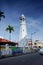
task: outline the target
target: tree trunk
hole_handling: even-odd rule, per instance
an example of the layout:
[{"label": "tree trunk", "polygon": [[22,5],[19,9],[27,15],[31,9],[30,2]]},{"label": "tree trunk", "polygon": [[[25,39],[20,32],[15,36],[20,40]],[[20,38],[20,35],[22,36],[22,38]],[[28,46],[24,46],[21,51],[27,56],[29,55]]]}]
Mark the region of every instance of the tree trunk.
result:
[{"label": "tree trunk", "polygon": [[9,40],[11,40],[11,32],[9,35]]},{"label": "tree trunk", "polygon": [[0,16],[0,20],[1,22],[1,18]]},{"label": "tree trunk", "polygon": [[1,56],[1,44],[0,46],[0,58]]}]

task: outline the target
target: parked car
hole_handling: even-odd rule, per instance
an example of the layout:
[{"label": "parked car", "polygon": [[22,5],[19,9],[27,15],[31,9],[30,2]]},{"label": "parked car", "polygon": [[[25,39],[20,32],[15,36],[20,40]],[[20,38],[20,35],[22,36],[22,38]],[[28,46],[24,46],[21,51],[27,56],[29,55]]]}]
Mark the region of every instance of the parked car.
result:
[{"label": "parked car", "polygon": [[43,54],[43,49],[42,47],[39,51],[39,54]]}]

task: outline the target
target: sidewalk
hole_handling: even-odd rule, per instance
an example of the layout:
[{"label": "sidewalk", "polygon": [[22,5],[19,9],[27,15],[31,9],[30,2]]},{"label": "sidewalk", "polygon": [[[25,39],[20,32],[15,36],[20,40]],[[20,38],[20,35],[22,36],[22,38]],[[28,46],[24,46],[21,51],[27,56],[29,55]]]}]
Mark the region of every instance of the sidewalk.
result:
[{"label": "sidewalk", "polygon": [[4,55],[0,57],[0,59],[9,58],[10,57],[14,57],[23,55],[35,53],[36,52],[32,52],[30,53],[24,53],[20,54],[8,55]]}]

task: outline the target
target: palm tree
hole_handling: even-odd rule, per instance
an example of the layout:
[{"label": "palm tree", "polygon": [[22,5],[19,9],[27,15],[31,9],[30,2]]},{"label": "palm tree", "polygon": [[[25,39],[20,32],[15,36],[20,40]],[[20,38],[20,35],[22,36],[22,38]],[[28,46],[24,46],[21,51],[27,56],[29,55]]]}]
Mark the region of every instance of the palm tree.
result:
[{"label": "palm tree", "polygon": [[2,17],[5,18],[4,11],[3,13],[0,9],[0,22]]},{"label": "palm tree", "polygon": [[[5,18],[4,11],[3,13],[0,9],[0,22],[2,17]],[[0,57],[1,55],[1,44],[0,46]]]},{"label": "palm tree", "polygon": [[7,26],[6,31],[9,31],[10,35],[9,36],[9,40],[11,40],[11,36],[12,30],[14,33],[14,29],[13,26],[8,25],[8,28]]}]

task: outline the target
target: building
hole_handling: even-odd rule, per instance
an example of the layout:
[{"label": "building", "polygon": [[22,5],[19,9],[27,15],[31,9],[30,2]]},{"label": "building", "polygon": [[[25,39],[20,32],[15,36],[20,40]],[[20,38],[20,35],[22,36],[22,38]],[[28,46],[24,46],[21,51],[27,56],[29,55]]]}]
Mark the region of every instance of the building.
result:
[{"label": "building", "polygon": [[35,40],[33,44],[33,48],[37,48],[38,49],[43,48],[43,42],[38,40]]},{"label": "building", "polygon": [[31,42],[31,38],[28,43],[28,45],[31,49],[31,45],[33,49],[34,50],[38,49],[43,48],[43,42],[38,40],[32,41]]},{"label": "building", "polygon": [[23,47],[27,45],[27,41],[28,41],[27,37],[27,33],[26,24],[26,17],[22,14],[20,17],[20,30],[19,41],[19,47]]},{"label": "building", "polygon": [[8,44],[12,46],[15,46],[19,44],[17,43],[12,41],[2,38],[0,38],[0,45],[3,45]]},{"label": "building", "polygon": [[3,38],[0,38],[0,56],[3,55],[7,55],[12,54],[12,51],[13,47],[17,47],[18,45],[18,43],[7,40]]}]

